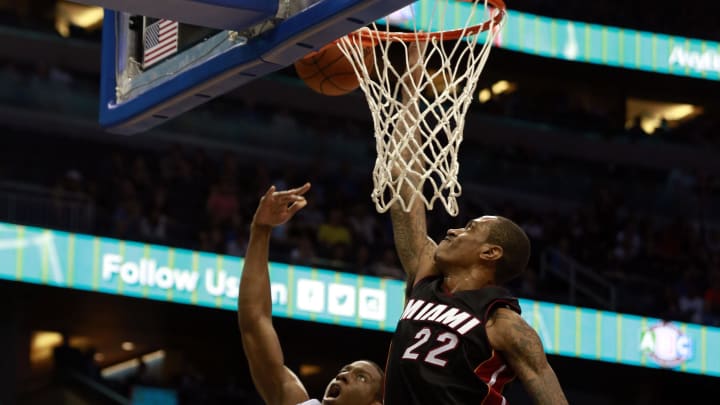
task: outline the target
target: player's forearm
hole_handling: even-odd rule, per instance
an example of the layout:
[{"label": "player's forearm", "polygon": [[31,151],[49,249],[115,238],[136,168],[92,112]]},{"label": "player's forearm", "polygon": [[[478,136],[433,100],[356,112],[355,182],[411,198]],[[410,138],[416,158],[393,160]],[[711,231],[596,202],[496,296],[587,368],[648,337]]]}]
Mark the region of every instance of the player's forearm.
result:
[{"label": "player's forearm", "polygon": [[270,318],[272,309],[270,284],[268,267],[269,245],[272,227],[266,226],[258,226],[253,224],[251,227],[250,238],[244,264],[239,291],[238,306],[238,318],[241,329],[251,328],[258,318]]},{"label": "player's forearm", "polygon": [[422,154],[422,139],[419,128],[421,114],[417,98],[412,95],[418,91],[414,89],[415,85],[420,79],[416,74],[415,77],[406,77],[401,86],[401,97],[403,108],[399,111],[392,136],[394,145],[400,158],[398,163],[391,168],[391,174],[394,179],[402,181],[398,192],[407,203],[412,193],[412,189],[419,185],[424,167],[424,161],[415,154]]},{"label": "player's forearm", "polygon": [[424,206],[418,202],[411,208],[410,212],[405,212],[399,204],[394,204],[390,210],[393,229],[393,236],[398,255],[403,265],[406,269],[414,267],[414,263],[418,258],[421,248],[427,237],[426,220],[426,216]]},{"label": "player's forearm", "polygon": [[[421,159],[417,159],[413,152],[421,151],[420,136],[417,126],[417,121],[420,114],[417,104],[404,89],[402,99],[405,108],[400,111],[395,128],[392,135],[395,147],[400,159],[391,167],[391,175],[398,188],[398,193],[407,206],[410,202],[415,191],[420,185],[423,166]],[[391,208],[393,225],[400,225],[407,221],[417,222],[421,216],[424,221],[426,213],[420,199],[415,199],[408,212],[403,210],[399,204],[394,204]]]},{"label": "player's forearm", "polygon": [[405,270],[408,275],[417,270],[420,251],[426,242],[427,235],[426,222],[426,211],[422,201],[418,198],[413,199],[416,189],[421,187],[420,174],[422,167],[421,161],[413,156],[413,151],[419,150],[419,135],[416,125],[419,114],[417,104],[410,99],[408,93],[403,92],[403,101],[405,108],[400,114],[393,136],[395,146],[398,150],[400,161],[393,166],[392,171],[393,181],[397,184],[399,196],[405,204],[394,203],[390,210],[393,227],[396,250]]},{"label": "player's forearm", "polygon": [[538,374],[535,378],[529,379],[523,382],[526,389],[533,399],[536,405],[566,405],[568,402],[564,394],[557,378],[552,368],[548,366]]}]

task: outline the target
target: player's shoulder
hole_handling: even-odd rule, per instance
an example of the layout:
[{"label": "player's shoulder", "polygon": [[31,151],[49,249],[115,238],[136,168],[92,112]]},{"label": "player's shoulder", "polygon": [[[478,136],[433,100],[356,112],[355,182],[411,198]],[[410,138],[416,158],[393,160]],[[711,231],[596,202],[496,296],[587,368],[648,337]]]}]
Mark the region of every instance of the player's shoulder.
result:
[{"label": "player's shoulder", "polygon": [[527,339],[531,339],[536,332],[532,328],[522,317],[519,313],[509,308],[499,308],[485,321],[485,330],[489,344],[496,350],[503,351],[512,350],[516,350],[520,348],[520,343],[525,342],[527,345]]},{"label": "player's shoulder", "polygon": [[473,308],[475,312],[481,315],[484,321],[491,317],[496,310],[500,308],[506,308],[518,313],[522,313],[518,299],[508,290],[502,287],[494,286],[487,286],[479,289],[465,291],[458,295],[458,299],[462,301],[467,305]]}]

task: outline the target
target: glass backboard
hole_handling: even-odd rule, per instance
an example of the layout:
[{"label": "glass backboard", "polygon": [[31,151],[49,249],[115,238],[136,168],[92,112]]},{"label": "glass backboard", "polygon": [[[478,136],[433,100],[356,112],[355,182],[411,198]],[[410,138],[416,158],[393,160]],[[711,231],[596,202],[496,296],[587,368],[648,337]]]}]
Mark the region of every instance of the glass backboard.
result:
[{"label": "glass backboard", "polygon": [[106,7],[103,38],[100,113],[99,118],[101,126],[113,133],[131,134],[148,130],[180,114],[251,81],[290,65],[308,53],[332,41],[410,4],[412,0],[208,0],[147,2],[142,1],[89,0],[83,2]]}]

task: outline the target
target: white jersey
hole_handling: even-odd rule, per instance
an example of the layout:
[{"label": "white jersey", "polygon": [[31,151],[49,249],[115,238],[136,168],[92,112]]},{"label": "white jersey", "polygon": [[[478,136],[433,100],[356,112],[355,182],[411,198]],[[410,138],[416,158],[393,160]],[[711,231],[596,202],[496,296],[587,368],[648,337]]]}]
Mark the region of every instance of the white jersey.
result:
[{"label": "white jersey", "polygon": [[321,402],[315,399],[311,399],[309,400],[299,404],[297,405],[321,405]]}]

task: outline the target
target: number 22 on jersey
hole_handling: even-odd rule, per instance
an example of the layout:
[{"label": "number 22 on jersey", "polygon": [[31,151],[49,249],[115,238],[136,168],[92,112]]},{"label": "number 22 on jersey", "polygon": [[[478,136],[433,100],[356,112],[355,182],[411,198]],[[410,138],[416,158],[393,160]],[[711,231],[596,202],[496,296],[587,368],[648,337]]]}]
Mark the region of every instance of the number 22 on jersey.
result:
[{"label": "number 22 on jersey", "polygon": [[[427,363],[442,367],[447,364],[447,360],[440,358],[443,354],[456,348],[459,342],[457,335],[451,332],[444,332],[440,333],[431,340],[433,333],[429,328],[423,328],[414,335],[416,341],[406,349],[402,356],[403,359],[416,360],[421,356],[423,352],[427,352],[422,360]],[[425,345],[430,340],[431,344]]]}]

